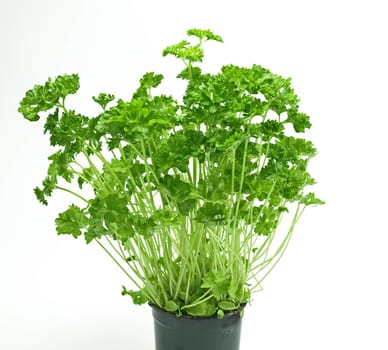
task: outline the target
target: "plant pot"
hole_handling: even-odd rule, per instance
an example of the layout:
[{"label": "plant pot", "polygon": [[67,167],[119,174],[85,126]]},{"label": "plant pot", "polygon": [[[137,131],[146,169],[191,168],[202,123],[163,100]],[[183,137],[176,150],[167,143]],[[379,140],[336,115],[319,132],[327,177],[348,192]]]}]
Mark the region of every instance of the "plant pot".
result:
[{"label": "plant pot", "polygon": [[225,314],[223,318],[219,320],[216,316],[208,317],[197,317],[185,316],[177,317],[175,314],[167,312],[151,304],[154,321],[155,343],[155,350],[239,350],[242,316],[242,308]]}]

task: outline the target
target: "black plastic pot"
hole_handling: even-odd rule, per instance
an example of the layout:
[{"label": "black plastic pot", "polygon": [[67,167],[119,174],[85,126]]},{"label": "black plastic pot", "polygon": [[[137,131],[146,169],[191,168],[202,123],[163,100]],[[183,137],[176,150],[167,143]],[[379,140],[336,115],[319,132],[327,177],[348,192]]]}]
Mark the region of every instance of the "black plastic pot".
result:
[{"label": "black plastic pot", "polygon": [[222,319],[218,319],[216,316],[212,317],[196,317],[184,316],[178,317],[174,314],[165,311],[155,306],[151,305],[154,319],[155,345],[155,350],[239,350],[241,327],[242,320],[240,316],[241,309],[232,312],[226,313]]}]

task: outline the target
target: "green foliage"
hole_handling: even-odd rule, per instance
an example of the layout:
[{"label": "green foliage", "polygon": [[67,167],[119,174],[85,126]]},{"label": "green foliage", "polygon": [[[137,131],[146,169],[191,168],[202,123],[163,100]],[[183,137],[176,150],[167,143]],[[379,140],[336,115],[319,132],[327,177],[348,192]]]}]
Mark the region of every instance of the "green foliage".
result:
[{"label": "green foliage", "polygon": [[165,303],[164,308],[165,310],[169,312],[174,312],[178,310],[179,308],[178,304],[172,300],[169,300]]},{"label": "green foliage", "polygon": [[206,40],[213,40],[221,42],[223,42],[223,39],[219,36],[215,34],[210,30],[194,29],[195,28],[188,30],[187,33],[190,36],[195,36],[201,40],[201,41]]},{"label": "green foliage", "polygon": [[189,307],[186,310],[187,313],[192,316],[198,316],[205,317],[214,315],[217,311],[217,308],[215,303],[210,301],[206,301]]},{"label": "green foliage", "polygon": [[125,286],[122,286],[122,296],[127,295],[131,296],[132,300],[135,305],[141,305],[147,302],[147,299],[144,294],[143,291],[139,291],[127,290]]},{"label": "green foliage", "polygon": [[208,274],[203,277],[203,282],[201,288],[209,289],[216,300],[219,301],[227,295],[228,291],[231,281],[231,277],[229,273],[225,274],[225,272],[211,270]]},{"label": "green foliage", "polygon": [[225,300],[227,301],[221,301],[218,303],[218,307],[223,310],[227,311],[231,311],[237,309],[238,307],[233,302],[229,301]]},{"label": "green foliage", "polygon": [[92,97],[95,102],[99,104],[102,108],[104,111],[106,108],[107,104],[111,102],[115,99],[114,95],[110,94],[101,93],[96,97]]},{"label": "green foliage", "polygon": [[40,117],[38,113],[49,110],[56,106],[62,106],[67,95],[76,93],[79,88],[79,78],[77,74],[65,75],[59,76],[53,81],[52,79],[48,79],[44,85],[35,85],[33,89],[27,91],[25,96],[21,102],[18,111],[27,119],[31,121],[37,121]]},{"label": "green foliage", "polygon": [[83,210],[73,204],[72,203],[66,211],[61,213],[55,221],[56,225],[57,233],[60,234],[71,234],[76,238],[82,234],[81,230],[83,229],[87,222],[87,218]]},{"label": "green foliage", "polygon": [[[177,77],[187,81],[186,91],[180,100],[170,96],[153,94],[153,90],[163,82],[163,75],[149,71],[140,78],[139,85],[129,100],[115,99],[114,95],[102,93],[92,99],[102,107],[100,115],[88,117],[65,107],[66,96],[75,93],[79,87],[78,75],[63,75],[30,89],[21,101],[19,110],[30,122],[46,117],[43,128],[55,150],[49,157],[48,172],[41,185],[34,190],[39,202],[48,205],[48,199],[55,190],[62,190],[73,196],[77,203],[72,204],[55,219],[57,233],[84,237],[86,243],[97,243],[126,274],[137,291],[123,287],[122,295],[130,295],[135,304],[151,303],[179,315],[224,317],[225,312],[236,310],[250,301],[252,292],[260,289],[262,281],[284,253],[296,225],[306,206],[323,204],[308,187],[316,183],[307,170],[308,162],[317,152],[312,142],[299,136],[311,127],[310,117],[299,111],[299,99],[291,86],[291,79],[286,79],[256,64],[249,68],[232,65],[223,66],[217,74],[204,73],[197,64],[203,60],[205,41],[223,42],[222,38],[209,30],[191,29],[186,33],[198,43],[183,40],[164,49],[163,56],[171,55],[183,61],[183,69]],[[278,241],[274,239],[283,216],[289,216],[289,228]]]}]

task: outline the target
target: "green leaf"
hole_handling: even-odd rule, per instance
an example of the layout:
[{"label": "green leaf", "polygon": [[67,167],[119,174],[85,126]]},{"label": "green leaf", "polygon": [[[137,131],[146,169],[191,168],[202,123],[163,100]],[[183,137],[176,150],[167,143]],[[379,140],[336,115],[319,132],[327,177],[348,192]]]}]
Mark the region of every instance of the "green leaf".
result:
[{"label": "green leaf", "polygon": [[64,75],[59,76],[55,79],[54,84],[55,88],[59,91],[59,95],[63,98],[70,94],[75,94],[78,90],[80,86],[79,81],[79,77],[77,74],[73,74],[69,75],[68,74],[64,74]]},{"label": "green leaf", "polygon": [[191,306],[185,307],[185,310],[189,315],[199,317],[206,317],[211,316],[215,314],[217,310],[214,300],[210,299],[209,299],[193,306]]},{"label": "green leaf", "polygon": [[135,99],[139,98],[140,99],[148,99],[150,96],[150,92],[152,88],[157,88],[155,87],[159,86],[163,79],[163,75],[159,74],[155,74],[154,72],[149,72],[145,74],[144,74],[142,78],[140,80],[140,86],[134,94],[133,97]]},{"label": "green leaf", "polygon": [[199,38],[199,39],[212,40],[223,42],[223,39],[219,36],[215,34],[210,30],[209,29],[205,30],[201,29],[197,29],[193,28],[188,30],[187,33],[190,36],[195,36]]},{"label": "green leaf", "polygon": [[190,69],[188,68],[183,69],[177,76],[177,78],[188,80],[199,78],[201,77],[201,73],[202,73],[201,69],[198,67],[191,67]]},{"label": "green leaf", "polygon": [[218,309],[217,312],[217,317],[218,319],[222,319],[224,316],[224,311],[222,309]]},{"label": "green leaf", "polygon": [[203,279],[203,283],[201,284],[201,288],[210,289],[216,300],[221,300],[223,296],[227,294],[230,284],[231,278],[228,272],[222,271],[215,271],[211,270],[213,271],[208,272]]},{"label": "green leaf", "polygon": [[144,88],[148,89],[157,87],[158,86],[159,86],[163,79],[163,75],[161,74],[156,74],[153,72],[149,72],[145,74],[144,74],[140,81],[141,87]]},{"label": "green leaf", "polygon": [[196,216],[196,221],[206,224],[216,223],[220,224],[225,221],[226,217],[226,213],[223,205],[210,203],[205,203],[200,209],[199,207],[197,218]]},{"label": "green leaf", "polygon": [[51,196],[51,195],[57,184],[57,177],[55,173],[53,174],[48,174],[48,176],[43,180],[41,188],[37,187],[34,188],[34,192],[36,196],[36,197],[42,204],[46,205],[48,204],[47,199],[47,197]]},{"label": "green leaf", "polygon": [[103,110],[105,110],[107,105],[115,99],[115,96],[111,94],[101,93],[96,97],[94,96],[93,95],[92,99],[101,106]]},{"label": "green leaf", "polygon": [[309,129],[312,125],[310,121],[310,117],[306,114],[302,113],[298,113],[298,112],[294,110],[290,110],[289,112],[288,110],[288,119],[285,121],[292,123],[295,131],[299,133],[301,133],[305,131],[305,129]]},{"label": "green leaf", "polygon": [[164,308],[165,310],[169,312],[173,312],[176,311],[179,307],[173,300],[169,300],[165,303]]},{"label": "green leaf", "polygon": [[230,298],[235,301],[238,300],[241,302],[247,302],[250,296],[246,294],[247,288],[246,290],[245,281],[242,281],[244,280],[237,282],[238,281],[232,279],[227,293]]},{"label": "green leaf", "polygon": [[202,62],[203,56],[204,56],[204,52],[202,48],[198,45],[192,46],[189,42],[184,40],[174,45],[169,46],[164,49],[163,52],[163,56],[172,55],[183,60],[186,60],[190,62]]},{"label": "green leaf", "polygon": [[325,202],[316,197],[315,194],[310,192],[306,195],[302,196],[299,201],[301,202],[299,203],[306,205],[306,206],[313,205],[321,205],[325,204]]},{"label": "green leaf", "polygon": [[122,286],[122,291],[121,293],[124,297],[124,295],[128,295],[131,296],[132,300],[135,305],[141,305],[146,303],[147,301],[147,299],[145,295],[144,294],[143,290],[135,291],[131,290],[127,290],[125,286]]},{"label": "green leaf", "polygon": [[227,311],[234,310],[238,308],[233,302],[229,301],[221,301],[219,302],[218,303],[218,307],[225,311]]},{"label": "green leaf", "polygon": [[48,196],[48,194],[42,189],[38,187],[35,187],[34,189],[34,193],[39,202],[47,206],[48,204],[48,200],[47,202],[46,196]]},{"label": "green leaf", "polygon": [[[223,42],[222,38],[209,30],[195,29],[191,29],[186,32],[190,36],[195,36],[200,39],[200,43],[197,45],[191,45],[188,41],[184,40],[174,45],[166,47],[163,51],[163,56],[172,55],[183,60],[191,63],[196,62],[202,62],[204,52],[201,46],[202,41],[212,40],[216,41]],[[184,77],[181,74],[180,77]]]},{"label": "green leaf", "polygon": [[160,182],[163,187],[161,189],[163,195],[169,199],[167,200],[175,203],[176,207],[181,215],[185,216],[189,215],[189,212],[196,207],[197,199],[198,197],[195,191],[193,191],[191,184],[185,181],[182,181],[178,176],[166,175]]},{"label": "green leaf", "polygon": [[72,180],[74,176],[74,172],[69,165],[73,161],[73,157],[67,153],[62,151],[58,151],[47,158],[52,161],[48,169],[48,175],[52,177],[60,176],[68,182]]},{"label": "green leaf", "polygon": [[36,121],[40,119],[39,113],[60,105],[68,94],[75,94],[79,88],[79,78],[77,74],[67,75],[66,74],[58,77],[53,81],[50,77],[44,85],[35,85],[34,88],[27,91],[25,96],[20,103],[20,106],[18,110],[27,119],[31,121]]},{"label": "green leaf", "polygon": [[88,219],[84,211],[72,203],[67,210],[59,214],[59,215],[55,221],[56,225],[56,229],[58,234],[70,234],[76,238],[80,236],[88,221]]},{"label": "green leaf", "polygon": [[86,167],[82,169],[82,171],[81,175],[78,175],[78,177],[77,181],[80,189],[82,189],[85,182],[90,182],[92,186],[94,186],[93,171],[90,167]]},{"label": "green leaf", "polygon": [[259,124],[260,135],[263,139],[265,141],[269,141],[272,137],[281,138],[284,134],[284,125],[281,123],[274,120],[268,120]]},{"label": "green leaf", "polygon": [[177,43],[177,44],[166,47],[163,51],[163,56],[169,55],[169,54],[179,57],[181,51],[185,49],[186,47],[190,45],[190,44],[188,41],[184,40]]}]

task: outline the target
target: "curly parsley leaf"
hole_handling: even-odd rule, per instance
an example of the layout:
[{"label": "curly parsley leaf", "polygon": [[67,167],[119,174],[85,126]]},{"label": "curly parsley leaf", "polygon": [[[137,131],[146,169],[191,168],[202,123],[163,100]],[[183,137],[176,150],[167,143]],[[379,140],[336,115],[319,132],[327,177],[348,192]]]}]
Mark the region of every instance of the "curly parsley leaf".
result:
[{"label": "curly parsley leaf", "polygon": [[124,295],[128,295],[132,297],[133,302],[135,305],[139,305],[143,304],[147,302],[147,299],[142,290],[136,291],[131,290],[127,290],[125,286],[122,286],[122,291],[121,293],[124,297]]},{"label": "curly parsley leaf", "polygon": [[59,215],[55,221],[56,225],[56,229],[58,234],[70,234],[76,238],[80,236],[88,221],[88,219],[84,211],[72,203],[67,210],[59,214]]},{"label": "curly parsley leaf", "polygon": [[107,105],[111,102],[114,101],[115,97],[113,94],[100,93],[97,97],[93,96],[92,99],[101,106],[102,109],[105,110]]},{"label": "curly parsley leaf", "polygon": [[306,205],[306,206],[313,205],[322,205],[326,203],[318,198],[316,198],[315,194],[310,192],[306,195],[305,195],[300,198],[300,202]]},{"label": "curly parsley leaf", "polygon": [[299,133],[305,132],[305,129],[309,129],[312,125],[310,121],[310,117],[306,114],[304,113],[300,113],[294,110],[290,110],[289,112],[288,110],[288,117],[286,121],[292,123],[293,126],[295,131]]},{"label": "curly parsley leaf", "polygon": [[76,93],[79,88],[79,78],[77,74],[67,75],[58,76],[54,81],[52,79],[48,79],[44,85],[35,85],[34,88],[27,91],[25,96],[20,103],[20,106],[18,110],[25,118],[31,121],[36,121],[40,119],[39,113],[43,111],[49,110],[56,106],[61,106],[67,95]]},{"label": "curly parsley leaf", "polygon": [[231,276],[223,271],[217,271],[211,270],[203,279],[203,283],[201,284],[201,288],[210,289],[214,296],[217,301],[224,297],[228,292],[230,286],[231,280]]},{"label": "curly parsley leaf", "polygon": [[201,40],[205,39],[206,40],[212,40],[216,41],[223,42],[223,39],[218,35],[214,34],[211,30],[207,29],[206,30],[193,28],[188,30],[187,33],[190,36],[195,36],[199,38]]}]

